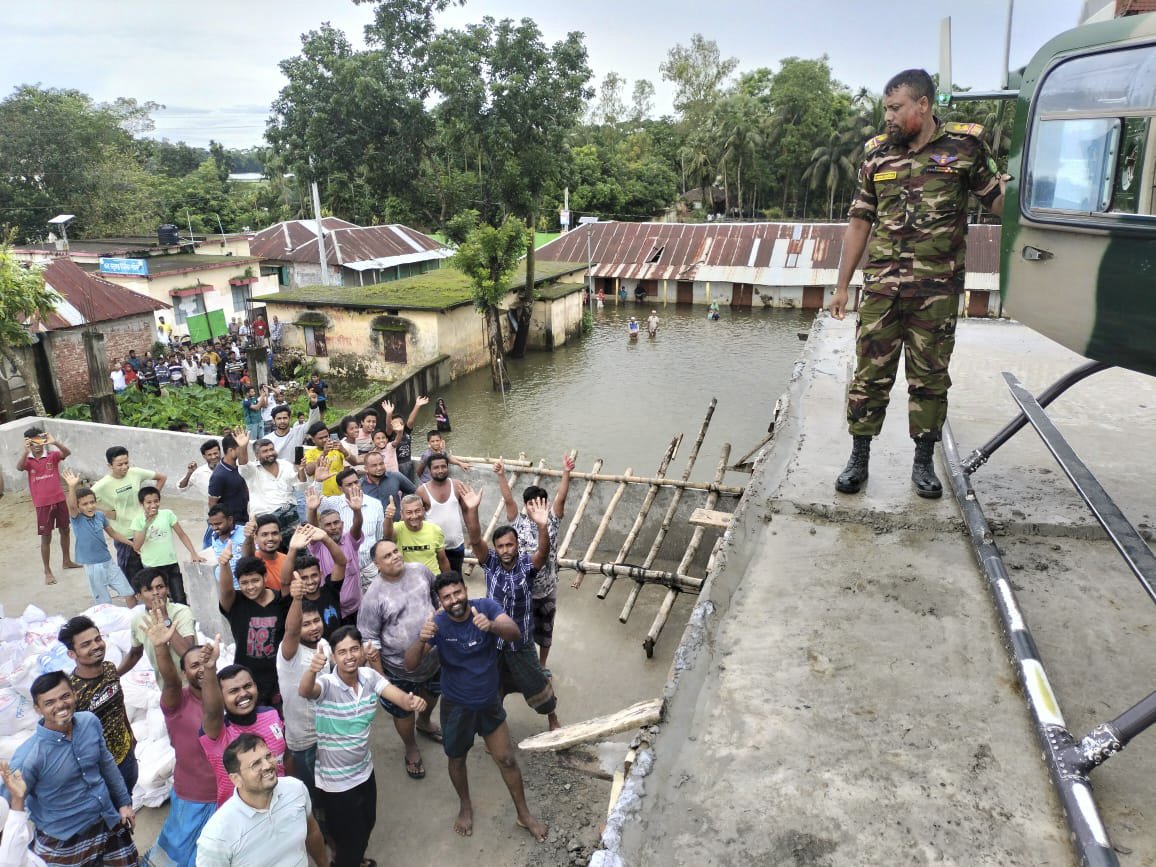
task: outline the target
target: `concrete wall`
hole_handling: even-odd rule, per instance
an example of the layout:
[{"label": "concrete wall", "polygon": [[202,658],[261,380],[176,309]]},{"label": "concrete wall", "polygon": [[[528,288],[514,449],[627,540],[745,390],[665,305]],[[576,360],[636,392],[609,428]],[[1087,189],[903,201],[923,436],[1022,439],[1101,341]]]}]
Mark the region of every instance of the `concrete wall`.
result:
[{"label": "concrete wall", "polygon": [[123,426],[108,425],[48,418],[27,417],[0,425],[0,471],[8,490],[23,490],[27,488],[27,474],[14,472],[15,462],[23,447],[23,430],[37,424],[68,446],[72,453],[67,465],[84,477],[95,481],[108,471],[104,452],[109,446],[122,445],[128,449],[132,465],[152,469],[166,474],[173,483],[165,487],[165,496],[186,496],[176,488],[175,482],[183,476],[188,462],[199,459],[199,448],[206,436]]},{"label": "concrete wall", "polygon": [[583,311],[583,285],[576,285],[573,292],[556,299],[536,301],[533,306],[529,346],[533,348],[551,350],[566,343],[581,333],[581,322]]}]

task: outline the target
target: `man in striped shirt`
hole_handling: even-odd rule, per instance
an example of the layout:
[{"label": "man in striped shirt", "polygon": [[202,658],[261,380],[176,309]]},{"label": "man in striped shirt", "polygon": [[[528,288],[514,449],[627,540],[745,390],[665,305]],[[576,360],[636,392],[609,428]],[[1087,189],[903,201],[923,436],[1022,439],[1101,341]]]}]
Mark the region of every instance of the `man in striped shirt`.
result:
[{"label": "man in striped shirt", "polygon": [[485,572],[487,597],[498,603],[519,628],[521,636],[515,641],[498,640],[501,695],[518,692],[537,713],[547,716],[550,731],[561,726],[556,713],[557,702],[551,679],[543,671],[533,640],[532,586],[535,576],[545,566],[551,550],[549,531],[549,505],[544,497],[525,502],[525,512],[538,528],[538,547],[531,555],[519,552],[517,533],[511,525],[499,526],[491,535],[492,548],[483,540],[478,510],[483,493],[463,484],[460,499],[472,552]]},{"label": "man in striped shirt", "polygon": [[[328,660],[323,651],[317,651],[299,686],[300,695],[315,702],[317,740],[316,787],[325,810],[328,829],[336,845],[335,867],[361,867],[370,836],[376,821],[377,793],[369,742],[370,731],[380,696],[400,707],[419,713],[425,709],[425,701],[394,686],[377,670],[365,666],[366,655],[361,636],[356,627],[344,626],[332,633],[331,640],[335,671],[318,676]],[[376,650],[371,651],[371,661],[380,666]]]}]

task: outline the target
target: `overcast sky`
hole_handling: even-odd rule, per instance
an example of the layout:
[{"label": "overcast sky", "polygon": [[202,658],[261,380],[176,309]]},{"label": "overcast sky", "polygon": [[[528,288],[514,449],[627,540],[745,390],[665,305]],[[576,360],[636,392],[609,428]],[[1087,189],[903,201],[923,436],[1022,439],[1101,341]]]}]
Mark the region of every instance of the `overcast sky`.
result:
[{"label": "overcast sky", "polygon": [[[78,89],[103,102],[122,96],[166,105],[156,116],[156,136],[206,147],[210,138],[235,148],[261,144],[269,106],[284,83],[277,62],[300,52],[300,35],[328,20],[360,46],[362,29],[372,16],[370,7],[343,0],[204,0],[190,4],[135,0],[0,0],[4,24],[0,32],[0,93],[6,96],[19,84]],[[627,79],[626,97],[636,79],[649,78],[657,89],[656,114],[671,112],[672,88],[660,79],[659,66],[669,48],[698,32],[718,43],[723,55],[738,58],[740,71],[766,66],[776,70],[783,57],[813,58],[828,54],[835,77],[853,90],[864,87],[877,91],[894,71],[915,66],[938,69],[938,20],[950,14],[953,22],[953,77],[958,85],[984,90],[998,86],[1007,0],[890,0],[884,4],[854,0],[662,0],[580,0],[486,0],[448,11],[442,25],[458,27],[485,16],[535,19],[549,42],[561,39],[570,30],[582,30],[596,81],[612,69]],[[1010,66],[1021,67],[1048,38],[1076,24],[1083,0],[1017,0],[1015,7]]]}]

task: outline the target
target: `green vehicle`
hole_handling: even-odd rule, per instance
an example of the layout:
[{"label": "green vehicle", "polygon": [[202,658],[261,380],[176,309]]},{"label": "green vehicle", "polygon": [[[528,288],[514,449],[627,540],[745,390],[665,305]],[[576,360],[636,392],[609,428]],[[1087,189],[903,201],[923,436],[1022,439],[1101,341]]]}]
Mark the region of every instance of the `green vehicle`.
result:
[{"label": "green vehicle", "polygon": [[1005,309],[1014,317],[1079,354],[1107,364],[1156,375],[1156,43],[1156,13],[1087,24],[1058,35],[1042,47],[1022,73],[1008,171],[1013,177],[1005,201],[1001,247],[1001,289]]},{"label": "green vehicle", "polygon": [[942,442],[952,484],[995,607],[1079,863],[1091,867],[1117,867],[1119,860],[1092,796],[1089,774],[1156,721],[1156,692],[1081,735],[1068,729],[975,487],[973,475],[1014,434],[1030,423],[1102,527],[1151,601],[1156,602],[1156,555],[1047,416],[1044,407],[1079,381],[1113,365],[1156,376],[1156,13],[1091,22],[1059,35],[1045,44],[1009,90],[986,95],[960,94],[961,98],[1017,98],[1001,236],[1001,289],[1005,311],[1036,330],[1090,360],[1035,396],[1010,372],[1002,374],[1021,413],[985,443],[963,458],[949,424],[944,425]]}]

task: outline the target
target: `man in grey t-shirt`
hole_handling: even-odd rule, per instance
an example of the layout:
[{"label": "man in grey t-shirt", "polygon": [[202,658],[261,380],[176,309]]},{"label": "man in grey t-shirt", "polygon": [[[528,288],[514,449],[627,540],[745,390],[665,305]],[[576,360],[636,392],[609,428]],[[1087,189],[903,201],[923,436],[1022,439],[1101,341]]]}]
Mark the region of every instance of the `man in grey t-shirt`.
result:
[{"label": "man in grey t-shirt", "polygon": [[441,730],[432,722],[431,715],[440,694],[440,665],[436,653],[427,654],[416,670],[406,671],[404,664],[405,650],[417,639],[423,623],[436,609],[433,593],[435,575],[422,564],[404,562],[398,545],[388,540],[380,540],[372,548],[372,560],[379,573],[365,591],[358,613],[357,626],[363,637],[378,649],[384,673],[400,690],[420,696],[426,703],[426,709],[418,715],[383,698],[380,705],[393,717],[396,730],[406,746],[406,770],[411,778],[422,779],[425,772],[415,734],[419,731],[439,743],[442,738]]}]

